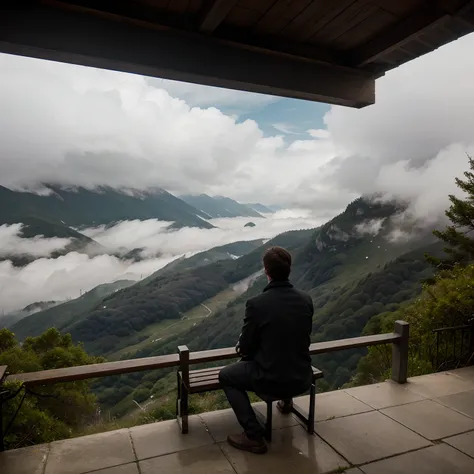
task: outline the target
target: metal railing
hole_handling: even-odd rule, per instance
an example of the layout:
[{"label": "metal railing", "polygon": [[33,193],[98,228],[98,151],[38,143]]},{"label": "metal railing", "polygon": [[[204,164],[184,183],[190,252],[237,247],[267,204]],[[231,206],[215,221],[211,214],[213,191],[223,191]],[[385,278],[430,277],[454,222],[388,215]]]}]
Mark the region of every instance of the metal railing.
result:
[{"label": "metal railing", "polygon": [[474,318],[469,320],[467,324],[457,326],[440,328],[433,330],[435,337],[435,347],[433,365],[433,369],[436,371],[450,370],[469,365],[474,363]]}]

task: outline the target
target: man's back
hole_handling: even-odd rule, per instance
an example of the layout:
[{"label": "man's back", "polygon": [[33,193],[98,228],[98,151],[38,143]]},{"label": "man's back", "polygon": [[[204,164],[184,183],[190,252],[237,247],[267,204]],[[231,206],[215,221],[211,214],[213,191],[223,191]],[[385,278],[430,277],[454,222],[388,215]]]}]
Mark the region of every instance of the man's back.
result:
[{"label": "man's back", "polygon": [[244,429],[244,434],[228,436],[228,443],[239,449],[256,453],[265,453],[267,449],[264,439],[264,429],[257,419],[246,392],[251,391],[280,398],[279,406],[280,411],[288,413],[291,406],[291,398],[306,391],[311,386],[311,361],[309,350],[313,311],[313,304],[310,296],[303,292],[296,290],[288,281],[291,270],[292,255],[285,249],[280,247],[270,247],[263,256],[263,264],[266,276],[270,282],[262,294],[247,301],[244,322],[237,349],[243,360],[222,368],[219,374],[219,381],[240,424]]},{"label": "man's back", "polygon": [[262,294],[249,300],[246,309],[245,323],[240,343],[242,353],[249,356],[258,366],[259,378],[264,388],[269,391],[276,390],[281,394],[294,391],[296,393],[303,391],[309,386],[311,373],[311,361],[309,350],[313,311],[313,304],[310,295],[296,289],[287,281],[272,281],[265,289]]}]

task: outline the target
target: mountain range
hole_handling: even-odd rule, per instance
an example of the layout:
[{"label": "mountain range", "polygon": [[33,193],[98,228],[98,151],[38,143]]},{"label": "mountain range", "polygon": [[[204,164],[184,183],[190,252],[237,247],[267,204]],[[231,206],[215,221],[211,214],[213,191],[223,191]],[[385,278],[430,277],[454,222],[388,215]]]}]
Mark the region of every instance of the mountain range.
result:
[{"label": "mountain range", "polygon": [[[278,245],[288,248],[293,254],[292,282],[310,293],[314,301],[313,342],[358,336],[371,321],[387,311],[392,311],[414,298],[421,289],[421,281],[431,276],[433,269],[424,261],[424,252],[441,253],[441,245],[435,242],[430,230],[406,223],[402,218],[404,205],[361,198],[348,205],[345,211],[317,229],[286,232],[267,242],[237,243],[178,260],[142,281],[91,299],[89,304],[74,309],[71,302],[66,303],[72,309],[64,320],[62,305],[31,315],[14,324],[12,329],[20,337],[39,333],[52,324],[71,334],[74,340],[83,342],[87,350],[113,359],[150,356],[175,352],[178,345],[187,344],[193,351],[234,345],[241,328],[246,299],[260,292],[267,282],[261,275],[261,256],[267,246]],[[340,387],[349,380],[364,351],[355,350],[321,356],[314,361],[325,373],[325,383],[328,388]],[[102,402],[110,408],[112,401],[107,397],[114,391],[113,404],[119,401],[120,413],[130,407],[129,391],[121,391],[124,385],[143,388],[144,382],[150,393],[158,393],[160,385],[150,384],[150,379],[137,373],[108,383],[106,392],[100,383],[96,388]],[[163,375],[158,373],[153,375],[159,380]],[[242,291],[233,291],[240,286]]]},{"label": "mountain range", "polygon": [[204,213],[210,218],[219,218],[248,217],[264,217],[255,208],[254,206],[266,209],[262,204],[249,205],[241,204],[234,200],[223,196],[214,196],[212,197],[206,194],[200,194],[198,195],[186,195],[180,196],[185,202]]},{"label": "mountain range", "polygon": [[[23,224],[19,235],[24,238],[32,238],[36,236],[64,238],[70,239],[70,244],[50,256],[54,258],[72,251],[97,254],[112,253],[82,233],[82,229],[99,226],[109,226],[121,221],[155,219],[170,222],[172,227],[194,227],[206,229],[214,228],[209,219],[220,217],[263,217],[252,208],[222,196],[212,197],[203,194],[199,196],[188,196],[183,200],[162,189],[140,191],[131,189],[118,190],[107,187],[101,187],[91,190],[79,187],[73,188],[64,188],[53,185],[43,185],[40,193],[29,191],[16,191],[0,186],[0,225]],[[0,260],[11,260],[15,266],[23,266],[36,259],[32,255],[0,253]],[[119,258],[140,260],[141,248],[117,255]]]},{"label": "mountain range", "polygon": [[43,228],[39,229],[44,236],[47,232],[51,233],[51,225],[55,224],[57,232],[63,226],[80,228],[111,224],[118,221],[138,219],[142,220],[155,218],[164,221],[174,222],[177,227],[187,226],[205,228],[214,227],[205,220],[208,216],[161,188],[146,192],[134,190],[117,190],[107,187],[101,187],[91,190],[79,187],[67,189],[51,185],[45,185],[41,194],[35,194],[31,192],[19,192],[0,186],[0,201],[2,205],[0,209],[0,224],[9,224],[28,221],[33,218],[37,221],[41,220]]}]

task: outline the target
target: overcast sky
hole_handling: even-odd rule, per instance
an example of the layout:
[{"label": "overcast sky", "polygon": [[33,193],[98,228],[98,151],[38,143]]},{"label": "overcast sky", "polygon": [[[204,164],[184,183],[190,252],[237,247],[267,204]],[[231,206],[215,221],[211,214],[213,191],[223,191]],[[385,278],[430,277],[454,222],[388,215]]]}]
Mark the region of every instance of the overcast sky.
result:
[{"label": "overcast sky", "polygon": [[409,198],[421,214],[445,207],[447,193],[454,191],[453,178],[466,168],[466,153],[474,143],[474,92],[472,88],[474,73],[474,39],[471,35],[389,72],[377,81],[375,105],[360,110],[180,83],[133,75],[0,54],[0,102],[2,106],[0,117],[0,184],[12,187],[30,187],[41,181],[92,187],[102,185],[142,188],[160,186],[176,193],[198,193],[221,194],[243,201],[277,202],[290,207],[306,207],[330,214],[339,210],[360,193],[381,192]]}]

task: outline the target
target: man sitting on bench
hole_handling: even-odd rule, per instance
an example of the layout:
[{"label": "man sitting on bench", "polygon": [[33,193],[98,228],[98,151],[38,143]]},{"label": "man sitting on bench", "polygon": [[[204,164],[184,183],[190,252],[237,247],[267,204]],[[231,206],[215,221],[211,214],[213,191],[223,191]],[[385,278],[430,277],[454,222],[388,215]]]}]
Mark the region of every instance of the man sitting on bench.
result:
[{"label": "man sitting on bench", "polygon": [[261,294],[247,301],[243,328],[237,346],[237,352],[243,359],[220,370],[219,381],[240,424],[244,430],[243,434],[227,436],[228,443],[239,449],[260,454],[266,453],[267,448],[264,438],[264,428],[257,420],[246,391],[250,391],[280,399],[276,407],[283,413],[290,413],[292,406],[292,397],[304,393],[311,385],[312,370],[309,350],[313,311],[313,303],[309,295],[294,288],[288,279],[291,271],[291,254],[281,247],[272,247],[266,251],[263,257],[263,264],[269,283]]}]

